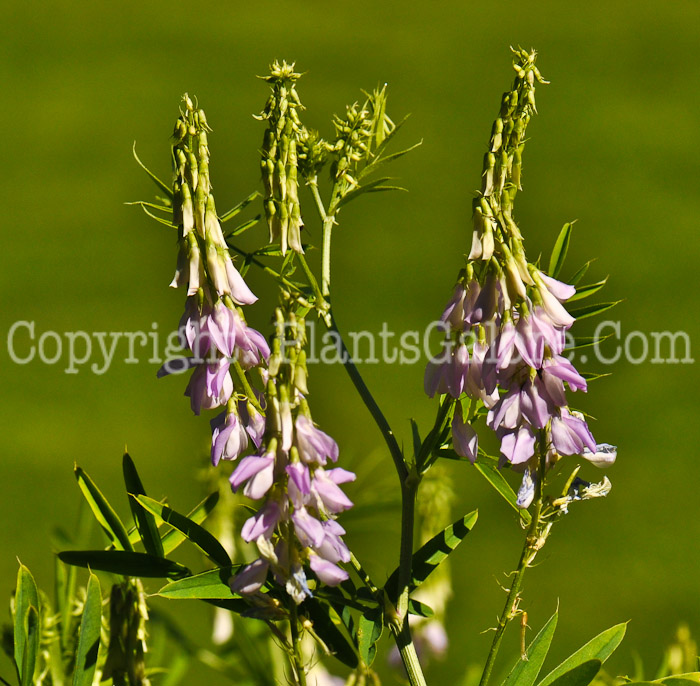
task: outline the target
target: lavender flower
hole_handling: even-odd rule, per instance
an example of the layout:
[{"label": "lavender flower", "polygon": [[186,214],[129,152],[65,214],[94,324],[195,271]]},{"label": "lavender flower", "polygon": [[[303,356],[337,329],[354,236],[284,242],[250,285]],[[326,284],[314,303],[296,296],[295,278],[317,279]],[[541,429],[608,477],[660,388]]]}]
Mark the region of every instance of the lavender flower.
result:
[{"label": "lavender flower", "polygon": [[[517,50],[516,79],[512,92],[505,94],[486,157],[481,193],[474,201],[471,252],[440,319],[448,329],[444,355],[429,361],[424,378],[425,392],[432,398],[436,393],[453,398],[452,443],[456,453],[475,462],[478,451],[478,437],[473,425],[479,405],[487,407],[486,424],[500,439],[501,464],[523,465],[525,473],[517,504],[526,508],[532,500],[538,468],[535,455],[542,452],[548,465],[563,455],[581,455],[600,465],[614,461],[615,449],[599,449],[582,415],[569,409],[567,391],[587,391],[587,383],[571,362],[562,356],[567,332],[575,321],[563,303],[575,295],[576,289],[542,272],[537,266],[527,262],[521,233],[512,216],[513,199],[520,186],[520,167],[526,125],[534,112],[534,80],[542,80],[533,63],[535,55]],[[471,411],[463,413],[462,399]]]},{"label": "lavender flower", "polygon": [[179,227],[180,245],[177,270],[170,285],[176,288],[186,283],[188,296],[180,323],[181,344],[190,350],[194,356],[166,362],[158,375],[194,368],[185,393],[190,399],[192,410],[197,416],[202,411],[226,405],[227,410],[212,420],[212,441],[211,456],[214,466],[222,459],[233,460],[245,452],[251,443],[256,447],[261,444],[264,419],[255,408],[258,398],[239,399],[251,391],[249,384],[237,389],[231,373],[231,365],[240,366],[238,378],[247,370],[264,364],[271,352],[262,334],[247,325],[240,306],[253,304],[257,299],[233,264],[217,215],[209,177],[209,154],[206,118],[202,110],[196,110],[191,100],[184,96],[185,109],[175,126],[173,200],[173,223]]},{"label": "lavender flower", "polygon": [[[309,568],[320,582],[335,586],[349,577],[340,564],[350,561],[350,553],[342,539],[345,531],[335,520],[338,514],[352,507],[352,503],[339,486],[355,479],[355,475],[342,468],[325,469],[329,461],[336,462],[339,455],[338,446],[330,436],[313,424],[305,397],[298,387],[306,388],[306,371],[302,356],[303,321],[298,321],[289,313],[278,312],[278,337],[291,336],[294,344],[282,339],[274,350],[285,349],[292,359],[283,360],[279,352],[273,352],[268,383],[264,435],[256,453],[240,460],[230,479],[232,489],[261,502],[257,513],[244,523],[241,534],[245,541],[255,541],[260,557],[241,571],[230,583],[235,592],[249,594],[260,590],[269,570],[298,604],[311,594],[305,568]],[[303,383],[296,384],[296,374],[303,378]],[[292,326],[284,326],[292,318]],[[225,426],[220,418],[217,426]]]}]

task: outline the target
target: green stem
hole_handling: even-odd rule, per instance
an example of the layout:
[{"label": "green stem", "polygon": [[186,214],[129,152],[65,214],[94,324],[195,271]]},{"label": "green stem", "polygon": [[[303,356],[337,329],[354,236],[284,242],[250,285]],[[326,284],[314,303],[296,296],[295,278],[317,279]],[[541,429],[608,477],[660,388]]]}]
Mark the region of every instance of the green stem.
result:
[{"label": "green stem", "polygon": [[313,291],[316,298],[316,307],[321,316],[323,317],[327,326],[330,326],[329,305],[322,293],[318,283],[303,254],[299,254],[298,258],[305,274],[308,282]]},{"label": "green stem", "polygon": [[331,258],[331,248],[332,228],[335,223],[335,209],[340,193],[337,182],[332,186],[330,206],[331,211],[327,213],[321,198],[316,178],[310,180],[308,184],[311,190],[318,212],[323,224],[322,231],[322,261],[321,290],[324,297],[328,298],[330,294],[331,268],[330,260]]},{"label": "green stem", "polygon": [[536,488],[535,505],[518,566],[501,615],[498,621],[490,651],[478,686],[486,686],[491,675],[507,624],[512,619],[517,615],[518,610],[519,596],[525,572],[538,550],[538,530],[543,502],[544,463],[545,453],[540,456],[539,476]]},{"label": "green stem", "polygon": [[370,577],[352,551],[350,553],[350,563],[353,568],[360,579],[369,590],[373,593],[377,593],[379,589],[376,586],[372,581]]},{"label": "green stem", "polygon": [[390,626],[393,633],[411,686],[427,686],[415,648],[412,642],[407,620],[402,630],[399,631],[397,627],[393,624]]},{"label": "green stem", "polygon": [[420,474],[425,473],[435,460],[430,459],[437,445],[438,440],[443,433],[449,420],[450,412],[456,401],[451,396],[446,395],[443,399],[439,407],[433,427],[422,444],[419,453],[416,457],[416,463]]},{"label": "green stem", "polygon": [[415,504],[420,477],[414,467],[402,484],[402,508],[400,554],[398,581],[398,592],[397,611],[402,630],[408,624],[408,610],[410,586],[412,574],[413,540],[414,534]]},{"label": "green stem", "polygon": [[293,664],[297,686],[306,686],[306,675],[303,662],[303,658],[301,648],[301,639],[299,633],[299,628],[296,605],[293,601],[290,615],[290,626],[293,657]]},{"label": "green stem", "polygon": [[330,317],[331,323],[330,330],[336,334],[337,343],[343,364],[356,389],[381,432],[388,447],[400,480],[403,485],[408,476],[408,472],[401,449],[389,424],[368,388],[353,361],[340,333],[331,311]]},{"label": "green stem", "polygon": [[[408,619],[408,608],[412,563],[415,501],[420,478],[415,468],[409,472],[401,449],[389,424],[358,371],[339,331],[331,311],[329,309],[329,329],[336,334],[338,346],[344,366],[362,400],[368,409],[384,438],[398,474],[402,491],[402,516],[399,573],[399,593],[397,607],[397,622],[391,622],[392,631],[410,682],[411,686],[427,686],[411,637]],[[331,268],[331,241],[337,203],[340,197],[340,191],[336,181],[331,192],[330,213],[326,211],[320,196],[315,177],[309,183],[323,226],[321,292],[326,301],[330,299]]]},{"label": "green stem", "polygon": [[258,411],[264,414],[264,412],[246,376],[244,371],[237,360],[232,360],[229,369],[236,381],[240,386],[250,402]]}]

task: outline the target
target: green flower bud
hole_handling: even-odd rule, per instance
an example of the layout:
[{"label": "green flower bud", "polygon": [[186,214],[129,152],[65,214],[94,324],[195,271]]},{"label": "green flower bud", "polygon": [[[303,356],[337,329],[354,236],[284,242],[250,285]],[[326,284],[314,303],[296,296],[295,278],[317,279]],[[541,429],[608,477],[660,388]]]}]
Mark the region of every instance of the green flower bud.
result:
[{"label": "green flower bud", "polygon": [[286,192],[287,188],[286,181],[286,169],[282,159],[278,159],[275,165],[275,172],[273,178],[273,190],[275,198],[283,203],[286,198]]},{"label": "green flower bud", "polygon": [[200,182],[196,189],[194,203],[194,214],[195,224],[197,231],[200,236],[204,237],[205,233],[205,215],[208,195],[204,192],[204,184]]},{"label": "green flower bud", "polygon": [[184,183],[181,188],[181,194],[182,224],[183,228],[182,235],[187,236],[194,228],[194,210],[190,188],[188,184]]},{"label": "green flower bud", "polygon": [[525,300],[527,296],[526,288],[522,280],[518,266],[511,252],[505,244],[501,244],[501,249],[503,250],[505,258],[505,271],[507,290],[512,300]]},{"label": "green flower bud", "polygon": [[490,151],[494,152],[498,151],[501,147],[502,141],[502,133],[504,128],[504,124],[503,119],[497,118],[494,123],[492,131]]},{"label": "green flower bud", "polygon": [[187,175],[192,189],[196,189],[198,182],[198,166],[197,161],[195,156],[192,152],[188,150],[186,155],[187,159],[187,163],[186,167]]}]

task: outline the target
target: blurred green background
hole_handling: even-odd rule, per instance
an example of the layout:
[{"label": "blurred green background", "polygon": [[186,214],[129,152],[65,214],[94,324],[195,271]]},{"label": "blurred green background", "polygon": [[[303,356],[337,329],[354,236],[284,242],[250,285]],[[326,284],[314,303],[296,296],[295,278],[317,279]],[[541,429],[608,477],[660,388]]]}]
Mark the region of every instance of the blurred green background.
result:
[{"label": "blurred green background", "polygon": [[[471,199],[500,95],[512,81],[509,44],[538,48],[540,69],[552,85],[539,87],[516,212],[531,256],[548,252],[562,223],[578,218],[565,277],[593,256],[592,277],[612,276],[603,299],[626,299],[614,312],[624,333],[685,330],[696,345],[700,196],[700,75],[697,58],[700,6],[696,1],[427,3],[317,2],[80,3],[51,1],[2,3],[0,78],[3,88],[2,250],[0,254],[2,419],[0,604],[8,602],[19,556],[46,589],[53,583],[49,534],[56,525],[73,528],[79,495],[71,468],[78,461],[126,514],[120,459],[126,443],[150,492],[185,510],[201,496],[196,476],[209,433],[207,418],[193,418],[179,378],[157,381],[152,363],[125,364],[123,342],[108,373],[65,374],[66,358],[52,366],[10,362],[6,334],[16,320],[36,321],[36,331],[75,331],[171,331],[180,317],[184,294],[168,289],[176,256],[174,236],[123,202],[153,197],[153,187],[131,158],[134,139],[141,158],[163,177],[169,178],[169,138],[183,91],[196,94],[211,123],[212,177],[221,211],[258,187],[257,154],[263,127],[250,116],[263,108],[267,87],[256,78],[274,58],[293,60],[306,75],[299,86],[308,124],[330,136],[330,117],[378,84],[389,82],[389,111],[395,119],[412,113],[399,143],[424,145],[390,169],[411,193],[368,196],[344,210],[334,244],[334,304],[343,330],[419,330],[441,313],[468,245]],[[571,508],[526,580],[525,607],[536,630],[560,602],[562,616],[552,658],[561,657],[610,624],[631,619],[627,639],[609,665],[615,673],[631,671],[633,651],[655,666],[680,620],[700,631],[697,368],[694,364],[631,364],[623,359],[577,403],[596,416],[593,434],[620,447],[610,498]],[[492,636],[484,633],[502,607],[504,574],[516,564],[522,535],[515,516],[468,465],[448,463],[458,494],[455,515],[479,507],[480,524],[454,557],[455,592],[446,620],[452,643],[447,661],[430,666],[429,683],[454,684],[468,664],[483,661]],[[379,436],[340,368],[315,368],[310,380],[315,419],[340,443],[342,456],[361,473],[350,494],[359,506],[397,498],[396,480]],[[423,365],[363,366],[365,377],[398,433],[408,442],[411,416],[426,430],[435,408],[422,394]],[[349,541],[379,580],[394,567],[399,532],[391,513],[368,519],[359,512]],[[267,333],[273,290],[253,271],[248,280],[262,301],[250,310],[252,323]],[[207,630],[206,608],[170,607],[204,644]],[[304,196],[311,241],[319,242],[319,227]],[[583,478],[598,479],[602,473],[584,465]],[[210,684],[224,683],[202,668]]]}]

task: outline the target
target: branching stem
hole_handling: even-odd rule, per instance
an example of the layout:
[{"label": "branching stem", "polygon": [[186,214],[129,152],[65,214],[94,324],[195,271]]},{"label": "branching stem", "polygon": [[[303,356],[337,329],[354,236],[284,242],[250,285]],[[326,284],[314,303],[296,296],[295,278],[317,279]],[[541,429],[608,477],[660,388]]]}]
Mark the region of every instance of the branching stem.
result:
[{"label": "branching stem", "polygon": [[524,574],[541,545],[538,539],[538,530],[542,513],[546,447],[542,445],[544,441],[540,440],[540,460],[534,506],[531,522],[528,528],[521,556],[513,578],[503,611],[498,621],[491,647],[482,675],[479,686],[486,686],[491,675],[507,624],[518,614],[518,607]]}]

